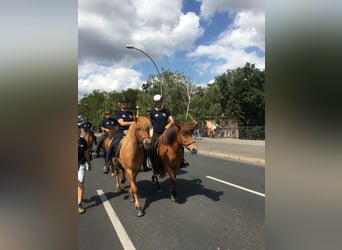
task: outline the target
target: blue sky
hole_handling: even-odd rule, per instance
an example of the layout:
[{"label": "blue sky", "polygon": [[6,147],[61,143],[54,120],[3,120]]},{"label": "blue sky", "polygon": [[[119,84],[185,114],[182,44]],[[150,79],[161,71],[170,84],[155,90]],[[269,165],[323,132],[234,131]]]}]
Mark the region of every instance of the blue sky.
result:
[{"label": "blue sky", "polygon": [[79,99],[85,94],[89,93],[96,89],[104,91],[119,91],[129,88],[139,89],[146,80],[150,74],[157,74],[156,70],[149,58],[136,50],[126,48],[126,44],[131,44],[149,54],[155,61],[160,71],[164,69],[185,73],[193,83],[204,86],[226,70],[243,66],[247,61],[255,64],[259,69],[264,69],[265,61],[265,39],[264,2],[257,0],[252,1],[246,0],[175,0],[171,1],[159,0],[132,0],[126,1],[114,0],[79,0],[79,77],[78,81],[79,93]]}]

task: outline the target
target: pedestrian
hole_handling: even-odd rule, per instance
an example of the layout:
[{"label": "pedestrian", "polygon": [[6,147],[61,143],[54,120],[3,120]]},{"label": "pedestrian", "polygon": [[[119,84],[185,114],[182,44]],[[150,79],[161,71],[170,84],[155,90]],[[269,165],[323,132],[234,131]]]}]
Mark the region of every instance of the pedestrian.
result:
[{"label": "pedestrian", "polygon": [[99,157],[99,154],[100,150],[102,147],[103,142],[106,137],[110,135],[111,136],[109,133],[112,128],[117,125],[118,125],[118,123],[116,119],[112,117],[110,109],[105,112],[105,117],[102,121],[101,129],[102,131],[103,132],[98,141],[95,153],[95,158]]},{"label": "pedestrian", "polygon": [[[154,108],[150,110],[149,115],[151,122],[153,130],[152,141],[152,148],[153,148],[157,139],[161,136],[163,132],[167,129],[173,124],[175,123],[175,122],[170,110],[164,107],[163,106],[163,98],[161,95],[157,94],[158,95],[154,95],[153,100],[154,104]],[[189,166],[189,164],[184,158],[181,164],[181,168]]]},{"label": "pedestrian", "polygon": [[198,122],[197,121],[193,121],[195,122],[195,128],[193,132],[193,135],[194,139],[198,139],[196,138],[199,137]]},{"label": "pedestrian", "polygon": [[82,126],[78,125],[78,201],[77,199],[78,205],[78,211],[81,215],[85,212],[85,208],[83,208],[82,203],[84,191],[84,188],[85,174],[86,168],[89,172],[91,170],[91,166],[90,157],[89,155],[87,143],[85,139],[80,136],[81,134],[81,127]]},{"label": "pedestrian", "polygon": [[[123,136],[125,136],[128,130],[130,125],[134,123],[134,118],[135,120],[134,114],[133,112],[128,110],[129,102],[128,98],[124,96],[123,96],[118,99],[118,104],[120,109],[116,112],[115,117],[116,120],[119,125],[119,129],[112,140],[107,153],[106,156],[106,160],[107,164],[111,164],[111,159],[116,151],[118,151],[118,145]],[[103,171],[108,174],[108,169],[109,166],[107,166],[106,171]]]}]

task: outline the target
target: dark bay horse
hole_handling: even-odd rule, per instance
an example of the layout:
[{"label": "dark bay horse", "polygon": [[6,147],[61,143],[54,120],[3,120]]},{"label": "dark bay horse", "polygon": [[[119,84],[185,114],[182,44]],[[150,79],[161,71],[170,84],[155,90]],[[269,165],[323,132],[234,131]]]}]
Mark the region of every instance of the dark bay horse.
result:
[{"label": "dark bay horse", "polygon": [[[115,134],[119,129],[119,127],[118,126],[115,126],[111,127],[105,139],[103,140],[102,147],[103,152],[104,156],[105,164],[103,169],[104,173],[108,173],[108,162],[106,162],[106,155],[107,153],[112,140]],[[114,171],[113,168],[112,171]]]},{"label": "dark bay horse", "polygon": [[[166,130],[164,132],[158,139],[156,146],[152,155],[154,155],[152,160],[153,168],[156,169],[157,165],[162,165],[164,169],[168,174],[171,179],[171,200],[175,202],[177,197],[176,188],[176,174],[179,169],[184,158],[184,148],[188,149],[192,154],[196,154],[198,150],[197,146],[192,136],[194,130],[197,125],[193,122],[179,122],[174,124]],[[152,179],[153,181],[157,182],[158,188],[160,188],[158,180],[157,175],[153,174]]]},{"label": "dark bay horse", "polygon": [[116,178],[116,189],[120,191],[120,185],[118,173],[118,167],[123,171],[123,178],[120,183],[124,183],[124,174],[125,174],[130,184],[130,201],[135,202],[135,207],[137,216],[143,216],[144,214],[141,208],[138,198],[138,189],[136,185],[136,177],[139,172],[144,160],[144,150],[149,150],[151,145],[151,138],[149,132],[150,132],[151,124],[149,119],[143,116],[135,117],[135,122],[131,124],[125,136],[121,140],[121,146],[118,157],[113,157],[112,162],[114,167],[114,171]]}]

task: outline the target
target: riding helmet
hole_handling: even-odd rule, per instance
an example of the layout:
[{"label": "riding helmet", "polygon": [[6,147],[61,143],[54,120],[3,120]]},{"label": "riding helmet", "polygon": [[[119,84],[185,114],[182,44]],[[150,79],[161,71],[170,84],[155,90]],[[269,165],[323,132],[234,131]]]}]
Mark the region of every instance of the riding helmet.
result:
[{"label": "riding helmet", "polygon": [[162,101],[162,96],[158,94],[153,96],[155,97],[153,98],[154,102],[157,102]]},{"label": "riding helmet", "polygon": [[124,96],[123,96],[119,98],[118,102],[120,103],[127,102],[128,103],[129,102],[128,98],[127,98]]},{"label": "riding helmet", "polygon": [[107,115],[107,114],[111,114],[111,112],[112,111],[108,110],[104,113]]}]

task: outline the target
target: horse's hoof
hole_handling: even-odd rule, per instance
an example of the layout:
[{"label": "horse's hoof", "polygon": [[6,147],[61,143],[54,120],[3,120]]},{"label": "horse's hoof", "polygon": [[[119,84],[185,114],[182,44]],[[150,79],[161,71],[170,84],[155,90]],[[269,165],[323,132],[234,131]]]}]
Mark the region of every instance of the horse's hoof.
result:
[{"label": "horse's hoof", "polygon": [[176,197],[172,195],[171,194],[171,199],[170,197],[171,201],[176,202]]},{"label": "horse's hoof", "polygon": [[176,202],[177,198],[176,193],[171,193],[170,199],[172,200],[170,201]]},{"label": "horse's hoof", "polygon": [[104,166],[103,171],[104,174],[108,174],[108,167],[106,166]]},{"label": "horse's hoof", "polygon": [[115,192],[121,192],[122,191],[121,187],[117,187],[115,190]]},{"label": "horse's hoof", "polygon": [[140,217],[144,215],[144,213],[141,208],[142,207],[136,207],[136,212],[138,217]]},{"label": "horse's hoof", "polygon": [[129,201],[132,202],[136,201],[135,200],[133,195],[130,195],[129,197]]}]

